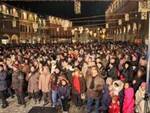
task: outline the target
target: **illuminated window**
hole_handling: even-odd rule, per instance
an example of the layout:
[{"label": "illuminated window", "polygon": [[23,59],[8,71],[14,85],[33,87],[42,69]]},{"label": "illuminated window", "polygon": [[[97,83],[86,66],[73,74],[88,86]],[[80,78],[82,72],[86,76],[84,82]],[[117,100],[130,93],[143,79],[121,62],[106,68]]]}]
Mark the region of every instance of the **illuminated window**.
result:
[{"label": "illuminated window", "polygon": [[2,12],[2,6],[0,6],[0,12]]},{"label": "illuminated window", "polygon": [[43,18],[43,26],[46,26],[46,22]]},{"label": "illuminated window", "polygon": [[33,15],[31,14],[30,13],[28,19],[32,21],[33,21]]},{"label": "illuminated window", "polygon": [[37,15],[35,13],[34,18],[35,22],[37,19]]},{"label": "illuminated window", "polygon": [[27,18],[27,13],[25,12],[23,12],[23,17],[21,18],[26,20]]},{"label": "illuminated window", "polygon": [[2,13],[7,14],[7,7],[4,5],[2,5]]},{"label": "illuminated window", "polygon": [[13,16],[18,17],[18,13],[16,9],[14,7],[12,11]]}]

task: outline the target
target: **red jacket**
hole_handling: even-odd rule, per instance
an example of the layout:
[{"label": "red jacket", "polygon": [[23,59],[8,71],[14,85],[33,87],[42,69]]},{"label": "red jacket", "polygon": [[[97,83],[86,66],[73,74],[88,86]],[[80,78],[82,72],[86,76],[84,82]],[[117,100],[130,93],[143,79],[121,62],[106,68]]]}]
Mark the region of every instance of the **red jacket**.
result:
[{"label": "red jacket", "polygon": [[73,76],[73,86],[76,91],[77,91],[80,95],[81,91],[80,78],[76,76]]},{"label": "red jacket", "polygon": [[116,103],[111,103],[109,107],[109,113],[120,113],[120,108],[119,101],[114,102]]}]

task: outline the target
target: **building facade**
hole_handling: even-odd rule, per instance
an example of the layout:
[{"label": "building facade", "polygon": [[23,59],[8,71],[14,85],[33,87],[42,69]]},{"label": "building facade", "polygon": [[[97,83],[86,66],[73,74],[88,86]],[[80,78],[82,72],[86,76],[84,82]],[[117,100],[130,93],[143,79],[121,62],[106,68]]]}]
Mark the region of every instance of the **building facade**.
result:
[{"label": "building facade", "polygon": [[1,43],[47,43],[53,41],[70,40],[72,36],[71,31],[72,26],[72,22],[61,18],[49,16],[47,17],[43,17],[33,12],[14,7],[4,3],[0,3],[0,26],[2,26],[0,29],[0,39]]},{"label": "building facade", "polygon": [[0,40],[5,42],[3,43],[7,43],[8,41],[11,42],[18,42],[19,38],[19,31],[18,33],[19,29],[19,15],[15,8],[11,7],[8,8],[6,5],[2,4],[1,6],[0,4],[0,27],[1,25],[0,30],[0,35],[3,40]]},{"label": "building facade", "polygon": [[141,8],[140,1],[136,0],[113,0],[109,7],[108,8],[105,13],[106,23],[106,27],[107,37],[108,37],[114,40],[119,41],[117,40],[127,41],[131,41],[133,42],[138,40],[143,41],[147,38],[148,38],[148,15],[146,12],[142,12],[138,10]]},{"label": "building facade", "polygon": [[90,42],[96,40],[96,41],[103,40],[106,38],[106,34],[104,33],[106,33],[106,29],[104,27],[100,26],[94,27],[96,26],[91,27],[79,26],[78,27],[74,27],[72,30],[73,38],[72,37],[73,42],[80,42],[85,43]]}]

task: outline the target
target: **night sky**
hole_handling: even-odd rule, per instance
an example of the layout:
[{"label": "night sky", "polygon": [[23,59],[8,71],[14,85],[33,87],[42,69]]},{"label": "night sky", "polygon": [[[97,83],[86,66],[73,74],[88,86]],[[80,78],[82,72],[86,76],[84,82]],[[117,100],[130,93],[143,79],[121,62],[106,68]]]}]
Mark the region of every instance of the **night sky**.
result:
[{"label": "night sky", "polygon": [[[50,15],[60,17],[67,19],[77,18],[84,17],[95,16],[100,15],[104,15],[105,13],[106,8],[107,10],[109,3],[110,5],[110,1],[93,1],[95,2],[87,1],[81,2],[81,14],[76,15],[74,12],[74,2],[72,1],[68,2],[67,0],[66,2],[62,1],[57,2],[55,1],[34,1],[30,2],[20,1],[8,1],[5,3],[7,3],[14,6],[22,8],[26,10],[29,10],[40,14],[41,15],[46,16]],[[104,16],[102,17],[97,17],[92,19],[97,20],[99,21],[92,21],[92,23],[90,18],[80,20],[78,19],[73,21],[73,24],[76,25],[89,25],[104,23],[105,18]]]}]

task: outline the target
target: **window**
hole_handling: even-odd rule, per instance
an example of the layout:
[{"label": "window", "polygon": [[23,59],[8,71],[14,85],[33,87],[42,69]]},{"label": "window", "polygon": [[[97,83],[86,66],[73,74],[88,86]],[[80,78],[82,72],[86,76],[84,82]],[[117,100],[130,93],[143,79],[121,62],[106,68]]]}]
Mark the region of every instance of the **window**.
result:
[{"label": "window", "polygon": [[0,4],[0,12],[2,12],[2,6]]},{"label": "window", "polygon": [[12,15],[16,17],[18,17],[18,13],[16,9],[14,7],[12,10]]},{"label": "window", "polygon": [[5,5],[2,5],[2,13],[7,14],[7,9]]},{"label": "window", "polygon": [[31,15],[30,13],[28,19],[32,21],[34,20],[33,17],[32,13]]},{"label": "window", "polygon": [[22,19],[26,20],[27,18],[27,14],[28,13],[24,12],[22,14]]}]

